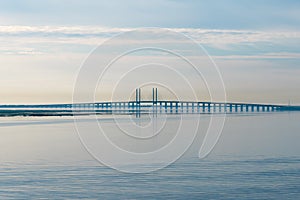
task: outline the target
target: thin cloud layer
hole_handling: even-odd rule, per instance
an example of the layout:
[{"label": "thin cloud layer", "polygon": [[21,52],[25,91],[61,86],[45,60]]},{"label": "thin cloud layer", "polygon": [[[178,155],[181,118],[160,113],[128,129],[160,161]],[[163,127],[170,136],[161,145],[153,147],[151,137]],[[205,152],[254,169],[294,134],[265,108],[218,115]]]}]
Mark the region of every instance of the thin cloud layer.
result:
[{"label": "thin cloud layer", "polygon": [[[68,48],[68,46],[77,45],[77,49],[75,48],[72,50],[82,52],[88,52],[96,46],[106,40],[114,36],[123,32],[135,30],[134,28],[115,28],[92,26],[0,26],[0,36],[1,52],[10,54],[17,53],[30,54],[35,52],[37,54],[46,52],[41,51],[41,46],[44,48],[48,46],[50,50],[54,46],[58,46],[62,49]],[[237,30],[198,29],[192,28],[172,28],[167,30],[169,30],[184,34],[192,39],[208,48],[208,49],[212,55],[223,56],[219,54],[229,53],[231,56],[239,51],[239,54],[248,54],[247,49],[240,48],[241,46],[249,48],[253,47],[254,48],[263,49],[266,44],[273,46],[273,50],[268,46],[268,52],[263,52],[257,51],[258,54],[268,54],[273,53],[273,55],[283,52],[285,57],[290,57],[299,53],[297,48],[295,48],[295,42],[300,42],[300,31],[287,31],[283,32],[269,31]],[[283,51],[278,51],[277,47],[281,48],[283,44],[284,48]]]}]

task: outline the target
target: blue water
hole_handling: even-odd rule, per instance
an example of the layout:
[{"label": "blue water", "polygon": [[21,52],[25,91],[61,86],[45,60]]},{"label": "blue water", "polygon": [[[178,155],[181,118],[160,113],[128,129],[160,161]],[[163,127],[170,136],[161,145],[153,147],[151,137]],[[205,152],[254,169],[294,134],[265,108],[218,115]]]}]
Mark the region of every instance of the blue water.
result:
[{"label": "blue water", "polygon": [[[71,133],[72,123],[58,123],[56,127],[53,119],[34,119],[25,127],[23,119],[16,119],[13,125],[8,125],[10,120],[3,121],[0,136],[2,140],[1,146],[0,169],[0,199],[77,199],[81,198],[88,199],[300,199],[300,180],[299,123],[299,114],[281,114],[276,115],[252,116],[229,116],[221,138],[215,149],[207,158],[200,160],[197,156],[197,151],[192,150],[176,162],[163,169],[149,173],[137,174],[120,172],[101,165],[90,157],[80,146],[75,134]],[[35,125],[32,121],[41,122],[39,126]],[[198,145],[193,149],[198,149]]]},{"label": "blue water", "polygon": [[177,199],[191,198],[204,199],[298,199],[300,194],[299,186],[300,168],[300,157],[284,157],[282,158],[269,158],[245,159],[231,160],[227,158],[199,160],[196,158],[192,161],[187,161],[180,163],[176,163],[164,169],[155,172],[144,174],[135,174],[121,173],[105,167],[93,166],[54,166],[50,167],[42,166],[26,166],[20,167],[2,166],[0,173],[1,180],[0,195],[1,199],[26,199],[49,198],[53,199],[68,198],[73,199],[82,198],[105,199],[164,199],[168,198]]}]

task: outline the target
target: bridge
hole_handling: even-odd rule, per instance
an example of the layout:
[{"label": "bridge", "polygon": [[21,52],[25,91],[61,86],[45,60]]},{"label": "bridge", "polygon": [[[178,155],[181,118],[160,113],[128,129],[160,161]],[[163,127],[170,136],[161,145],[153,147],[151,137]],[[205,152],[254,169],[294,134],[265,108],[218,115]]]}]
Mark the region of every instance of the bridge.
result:
[{"label": "bridge", "polygon": [[135,101],[129,101],[104,102],[84,103],[60,104],[49,104],[27,105],[0,105],[0,116],[64,116],[96,114],[131,114],[156,113],[181,114],[194,113],[231,113],[254,112],[268,112],[291,111],[300,111],[300,106],[281,105],[233,102],[188,101],[164,100],[158,100],[158,88],[152,88],[152,100],[141,100],[141,89],[137,88],[135,94]]}]

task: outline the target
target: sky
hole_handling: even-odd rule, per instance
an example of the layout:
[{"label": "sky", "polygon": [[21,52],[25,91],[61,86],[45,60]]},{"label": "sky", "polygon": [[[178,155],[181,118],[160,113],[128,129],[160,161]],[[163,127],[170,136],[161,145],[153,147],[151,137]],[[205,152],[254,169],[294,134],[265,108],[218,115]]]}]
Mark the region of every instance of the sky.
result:
[{"label": "sky", "polygon": [[[281,103],[285,104],[289,101],[293,104],[300,104],[300,1],[255,0],[251,1],[226,0],[214,1],[178,1],[174,0],[130,1],[113,0],[109,1],[49,0],[42,1],[34,0],[16,0],[6,1],[2,0],[0,4],[0,104],[31,103],[62,103],[72,101],[72,94],[76,77],[83,63],[88,56],[98,45],[112,37],[124,32],[145,27],[151,27],[166,28],[186,35],[202,45],[218,66],[224,82],[228,101],[235,101],[269,103]],[[105,94],[102,98],[106,99]]]}]

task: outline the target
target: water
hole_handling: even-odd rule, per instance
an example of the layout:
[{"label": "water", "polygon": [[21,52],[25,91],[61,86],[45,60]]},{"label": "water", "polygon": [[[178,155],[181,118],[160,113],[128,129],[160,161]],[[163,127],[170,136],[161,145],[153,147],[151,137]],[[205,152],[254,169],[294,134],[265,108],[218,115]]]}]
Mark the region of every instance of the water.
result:
[{"label": "water", "polygon": [[[1,118],[0,129],[0,199],[35,199],[39,198],[62,199],[76,199],[80,198],[93,199],[212,199],[297,199],[300,195],[300,148],[298,144],[300,140],[300,113],[279,113],[253,114],[249,115],[241,114],[227,115],[225,126],[219,142],[209,156],[201,160],[197,157],[203,136],[198,136],[191,147],[179,160],[165,168],[153,172],[138,174],[120,172],[102,165],[93,159],[85,150],[78,139],[72,119],[67,117],[59,118],[54,117],[42,118]],[[108,117],[101,117],[107,127],[111,127],[112,119]],[[129,123],[131,119],[121,117],[124,124]],[[171,121],[175,122],[180,119],[174,115]],[[89,119],[85,117],[82,123],[89,123]],[[203,120],[206,122],[208,117],[204,116]],[[190,115],[187,120],[194,120]],[[201,135],[201,131],[197,134]]]}]

